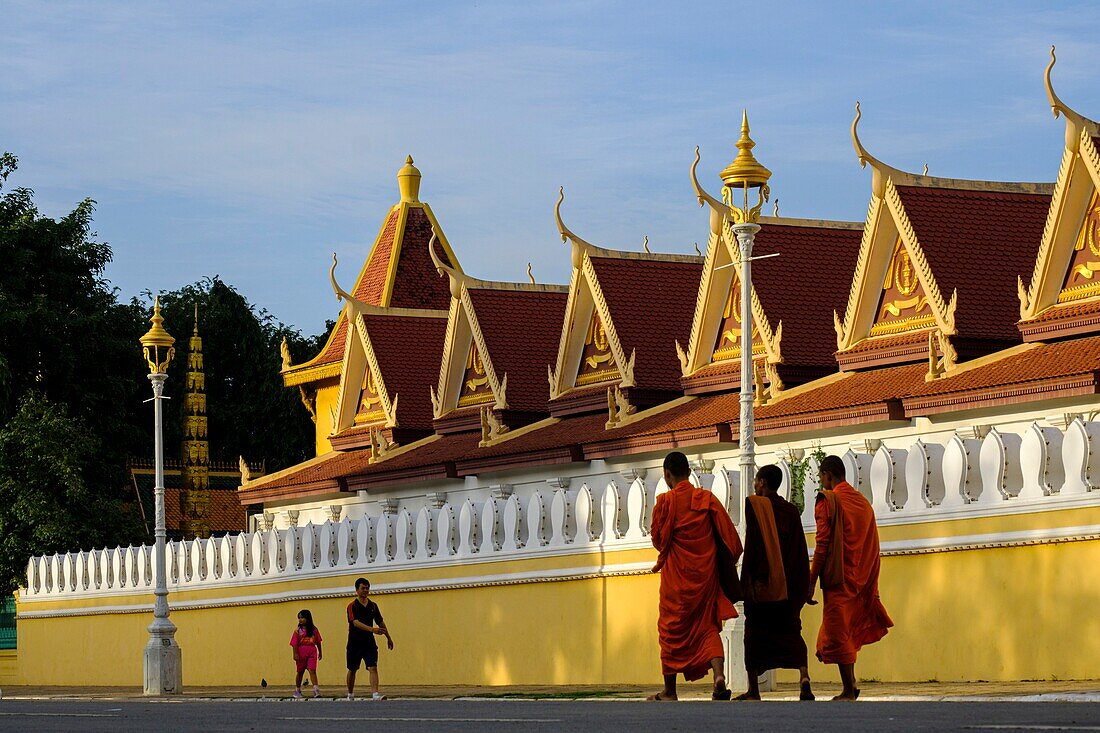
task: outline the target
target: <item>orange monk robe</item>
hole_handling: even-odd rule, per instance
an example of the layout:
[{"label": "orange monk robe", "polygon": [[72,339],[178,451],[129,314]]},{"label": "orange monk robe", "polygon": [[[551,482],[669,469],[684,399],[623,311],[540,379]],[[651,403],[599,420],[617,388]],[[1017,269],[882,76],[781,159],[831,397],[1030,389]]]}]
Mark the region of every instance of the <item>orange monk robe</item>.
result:
[{"label": "orange monk robe", "polygon": [[840,542],[843,553],[843,583],[831,587],[823,587],[825,601],[817,645],[817,656],[823,663],[854,664],[860,647],[880,640],[893,624],[879,598],[878,583],[880,564],[879,538],[873,510],[866,498],[846,481],[835,486],[833,492],[840,514],[841,537],[834,536],[833,515],[824,496],[819,496],[815,509],[817,532],[811,572],[811,582],[820,577],[835,543]]},{"label": "orange monk robe", "polygon": [[[732,602],[724,595],[719,582],[718,557],[724,555],[730,572],[743,550],[736,530],[726,510],[711,492],[696,488],[685,480],[670,491],[659,497],[654,508],[651,535],[653,544],[660,554],[654,571],[661,573],[658,627],[663,675],[682,673],[689,682],[704,677],[710,669],[710,660],[725,656],[719,633],[725,620],[737,616]],[[719,553],[718,541],[722,543],[727,553]]]}]

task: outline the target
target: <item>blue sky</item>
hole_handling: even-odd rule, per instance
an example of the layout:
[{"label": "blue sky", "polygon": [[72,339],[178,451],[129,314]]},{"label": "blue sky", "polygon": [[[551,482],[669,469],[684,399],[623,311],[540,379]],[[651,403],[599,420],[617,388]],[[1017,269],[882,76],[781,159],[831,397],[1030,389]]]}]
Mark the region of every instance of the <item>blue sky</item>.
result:
[{"label": "blue sky", "polygon": [[696,144],[702,147],[701,180],[718,194],[717,172],[733,158],[742,108],[747,106],[760,160],[773,171],[772,188],[784,216],[863,220],[871,175],[858,167],[848,136],[855,99],[862,101],[861,139],[873,154],[896,167],[944,176],[1004,180],[1054,180],[1064,129],[1050,114],[1041,81],[1051,42],[1058,45],[1055,89],[1078,112],[1100,118],[1100,74],[1090,68],[1099,51],[1100,6],[1090,3],[699,3],[589,2],[517,3],[35,2],[0,0],[5,29],[0,57],[0,148],[18,154],[22,167],[9,184],[32,187],[45,213],[60,216],[86,195],[97,200],[96,230],[116,253],[108,274],[124,295],[173,288],[216,273],[283,321],[314,333],[339,311],[325,273],[332,250],[340,253],[344,281],[353,278],[397,192],[395,173],[410,152],[424,175],[420,197],[431,204],[467,272],[484,278],[522,280],[529,260],[539,281],[567,282],[569,261],[551,214],[559,185],[566,186],[565,220],[577,234],[604,246],[638,250],[646,234],[654,251],[690,252],[707,234],[707,215],[696,204],[687,174]]}]

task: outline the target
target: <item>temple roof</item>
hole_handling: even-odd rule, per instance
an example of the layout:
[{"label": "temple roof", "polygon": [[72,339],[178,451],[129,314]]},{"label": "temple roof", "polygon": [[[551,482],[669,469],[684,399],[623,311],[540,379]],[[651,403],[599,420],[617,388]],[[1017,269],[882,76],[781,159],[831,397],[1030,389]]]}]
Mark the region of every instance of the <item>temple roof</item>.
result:
[{"label": "temple roof", "polygon": [[[435,230],[438,239],[437,254],[447,265],[462,271],[428,204],[415,197],[404,197],[390,209],[351,291],[358,301],[374,306],[416,309],[447,309],[450,299],[446,281],[439,278],[428,251],[428,244]],[[305,363],[283,368],[284,383],[290,386],[338,376],[348,327],[346,311],[341,311],[325,345],[317,356]]]}]

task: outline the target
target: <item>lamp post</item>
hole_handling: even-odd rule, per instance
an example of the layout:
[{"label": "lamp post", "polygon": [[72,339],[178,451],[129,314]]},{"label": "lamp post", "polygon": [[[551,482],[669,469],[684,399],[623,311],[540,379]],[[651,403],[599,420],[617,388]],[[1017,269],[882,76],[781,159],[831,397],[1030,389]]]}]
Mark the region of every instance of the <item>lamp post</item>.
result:
[{"label": "lamp post", "polygon": [[[740,486],[742,501],[752,494],[755,475],[753,359],[752,350],[753,330],[751,273],[752,251],[755,235],[761,228],[759,224],[760,211],[770,192],[767,183],[772,173],[757,161],[751,152],[755,144],[749,136],[747,112],[743,112],[740,138],[736,144],[739,151],[733,162],[720,173],[723,183],[723,199],[733,223],[731,227],[737,239],[740,257],[741,315],[740,384],[740,433],[739,437],[740,459]],[[756,201],[750,208],[750,192],[756,190]]]},{"label": "lamp post", "polygon": [[150,371],[149,378],[153,391],[155,444],[155,540],[154,563],[155,586],[154,619],[148,629],[150,636],[144,650],[144,695],[177,694],[181,692],[182,684],[181,650],[174,638],[176,627],[169,619],[169,608],[167,599],[165,501],[163,443],[163,411],[162,404],[164,383],[167,377],[167,368],[174,355],[174,339],[164,328],[158,299],[155,299],[151,329],[139,339]]}]

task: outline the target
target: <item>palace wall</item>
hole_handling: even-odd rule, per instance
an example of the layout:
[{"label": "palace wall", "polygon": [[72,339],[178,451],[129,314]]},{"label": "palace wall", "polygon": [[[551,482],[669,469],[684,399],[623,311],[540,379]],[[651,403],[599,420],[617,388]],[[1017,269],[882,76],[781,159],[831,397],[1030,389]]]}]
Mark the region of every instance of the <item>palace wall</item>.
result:
[{"label": "palace wall", "polygon": [[[382,655],[383,680],[390,684],[578,684],[649,683],[660,677],[655,627],[658,578],[648,572],[655,558],[647,533],[653,502],[666,488],[659,479],[660,453],[568,466],[409,486],[377,496],[348,495],[269,509],[276,529],[215,540],[171,544],[169,566],[172,612],[183,651],[185,685],[281,683],[291,677],[287,643],[297,610],[309,606],[328,641],[321,679],[332,687],[342,678],[343,614],[354,578],[366,574],[397,641],[397,650]],[[1096,401],[1044,403],[1042,413],[1004,407],[959,419],[885,425],[872,432],[799,433],[797,442],[762,435],[758,464],[771,460],[777,452],[815,446],[844,456],[852,483],[870,498],[878,516],[883,554],[881,595],[896,624],[887,637],[860,654],[859,675],[883,681],[1057,679],[1096,677],[1091,661],[1100,657],[1100,573],[1100,422],[1091,419]],[[26,588],[19,595],[19,675],[26,684],[137,684],[151,611],[151,548],[119,548],[32,559]],[[713,491],[741,522],[736,451],[725,445],[691,449],[697,483]],[[812,544],[815,466],[810,463],[803,520]],[[804,611],[805,636],[812,649],[821,613],[819,605]],[[734,622],[727,630],[731,665],[739,664],[739,628]],[[825,680],[834,674],[815,664],[814,675]]]}]

